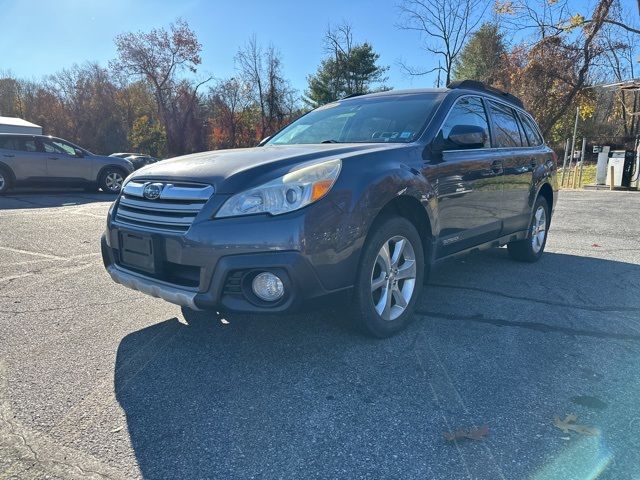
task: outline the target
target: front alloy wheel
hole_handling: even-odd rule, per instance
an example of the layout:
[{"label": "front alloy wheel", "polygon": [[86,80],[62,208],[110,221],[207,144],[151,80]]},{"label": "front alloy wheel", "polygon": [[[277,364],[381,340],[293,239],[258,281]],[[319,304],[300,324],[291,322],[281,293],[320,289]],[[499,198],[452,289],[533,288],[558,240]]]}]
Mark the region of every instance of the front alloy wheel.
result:
[{"label": "front alloy wheel", "polygon": [[381,318],[388,321],[397,319],[406,309],[415,289],[416,277],[416,269],[415,252],[410,242],[404,236],[394,236],[384,243],[378,253],[371,275],[371,292],[376,311]]},{"label": "front alloy wheel", "polygon": [[424,256],[421,238],[413,224],[403,217],[388,217],[375,223],[363,250],[354,292],[353,319],[358,326],[368,334],[381,338],[388,337],[401,330],[410,320],[414,306],[421,290],[424,276]]}]

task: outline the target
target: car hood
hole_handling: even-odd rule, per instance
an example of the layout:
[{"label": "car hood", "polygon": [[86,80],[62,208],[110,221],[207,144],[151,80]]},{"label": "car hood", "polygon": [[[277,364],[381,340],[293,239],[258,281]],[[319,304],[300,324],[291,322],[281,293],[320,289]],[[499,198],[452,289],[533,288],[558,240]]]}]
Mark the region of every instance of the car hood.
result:
[{"label": "car hood", "polygon": [[341,144],[269,146],[205,152],[178,157],[146,166],[134,173],[130,178],[138,181],[149,180],[204,183],[213,185],[217,193],[232,194],[261,184],[285,174],[293,168],[302,163],[339,158],[343,159],[351,156],[405,147],[407,144],[390,144],[369,143],[365,144]]}]

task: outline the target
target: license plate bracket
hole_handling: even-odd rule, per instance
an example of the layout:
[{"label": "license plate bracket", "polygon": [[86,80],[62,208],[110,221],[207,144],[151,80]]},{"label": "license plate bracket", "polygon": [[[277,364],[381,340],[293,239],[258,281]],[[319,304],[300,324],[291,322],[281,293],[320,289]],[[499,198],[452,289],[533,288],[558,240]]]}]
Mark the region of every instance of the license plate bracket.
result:
[{"label": "license plate bracket", "polygon": [[121,263],[125,266],[151,273],[155,273],[156,269],[155,260],[155,256],[153,240],[150,236],[126,232],[121,232],[120,237],[120,255]]}]

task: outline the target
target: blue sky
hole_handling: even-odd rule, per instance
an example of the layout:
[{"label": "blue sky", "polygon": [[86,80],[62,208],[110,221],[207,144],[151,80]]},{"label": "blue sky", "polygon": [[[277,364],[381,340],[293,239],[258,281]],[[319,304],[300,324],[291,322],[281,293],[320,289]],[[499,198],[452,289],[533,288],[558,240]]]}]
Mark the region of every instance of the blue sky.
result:
[{"label": "blue sky", "polygon": [[[347,21],[353,25],[356,41],[370,41],[381,55],[380,64],[390,66],[388,84],[396,88],[433,85],[435,77],[409,78],[401,72],[398,62],[401,58],[413,65],[432,67],[437,62],[420,48],[419,38],[415,33],[398,30],[395,25],[398,17],[397,0],[322,0],[318,1],[290,0],[253,1],[241,0],[65,0],[47,1],[25,0],[0,0],[2,19],[0,31],[0,72],[9,70],[18,77],[38,78],[74,64],[93,60],[105,65],[115,54],[113,39],[118,33],[134,30],[148,30],[154,27],[165,26],[178,17],[184,18],[196,32],[203,47],[201,72],[223,79],[234,74],[233,56],[253,33],[265,45],[271,43],[282,52],[285,74],[296,88],[302,91],[306,86],[306,75],[315,71],[323,55],[322,38],[328,24]],[[637,14],[636,0],[622,0],[628,10]],[[594,0],[572,0],[576,7],[582,9]]]}]

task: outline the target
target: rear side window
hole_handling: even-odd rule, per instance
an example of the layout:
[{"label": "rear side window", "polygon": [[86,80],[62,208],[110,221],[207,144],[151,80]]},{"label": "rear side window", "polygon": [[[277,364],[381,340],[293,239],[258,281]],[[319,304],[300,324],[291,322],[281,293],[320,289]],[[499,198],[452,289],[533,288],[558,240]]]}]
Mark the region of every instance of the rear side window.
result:
[{"label": "rear side window", "polygon": [[19,151],[19,142],[17,138],[13,137],[6,137],[4,138],[0,138],[0,148],[6,149],[9,150]]},{"label": "rear side window", "polygon": [[442,139],[446,141],[449,137],[452,128],[457,125],[470,125],[482,127],[486,133],[484,148],[489,148],[490,144],[489,127],[486,112],[482,101],[480,97],[461,97],[456,103],[449,112],[448,116],[443,125],[441,131]]},{"label": "rear side window", "polygon": [[494,139],[495,147],[519,147],[523,146],[515,111],[509,107],[492,101],[489,101],[493,121],[494,133]]},{"label": "rear side window", "polygon": [[30,138],[12,137],[7,137],[3,138],[0,138],[0,148],[16,151],[34,152],[37,150],[36,145],[34,140]]},{"label": "rear side window", "polygon": [[528,142],[528,146],[538,146],[542,144],[543,140],[539,133],[539,132],[534,123],[528,116],[520,114],[519,116]]}]

